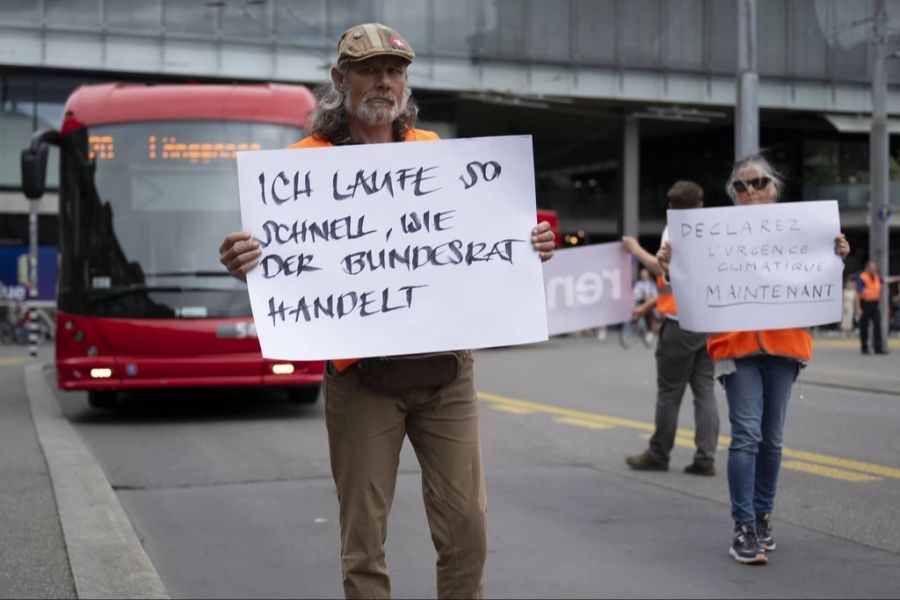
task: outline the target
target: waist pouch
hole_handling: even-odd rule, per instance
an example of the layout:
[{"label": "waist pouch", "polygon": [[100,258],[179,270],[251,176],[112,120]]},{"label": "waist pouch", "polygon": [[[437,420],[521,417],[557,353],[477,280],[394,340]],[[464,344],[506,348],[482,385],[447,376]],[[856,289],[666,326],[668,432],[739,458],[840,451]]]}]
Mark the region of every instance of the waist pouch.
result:
[{"label": "waist pouch", "polygon": [[453,382],[458,376],[461,363],[460,353],[455,352],[439,352],[422,354],[387,357],[366,358],[360,361],[357,367],[362,381],[367,385],[374,388],[389,391],[400,392],[440,387]]}]

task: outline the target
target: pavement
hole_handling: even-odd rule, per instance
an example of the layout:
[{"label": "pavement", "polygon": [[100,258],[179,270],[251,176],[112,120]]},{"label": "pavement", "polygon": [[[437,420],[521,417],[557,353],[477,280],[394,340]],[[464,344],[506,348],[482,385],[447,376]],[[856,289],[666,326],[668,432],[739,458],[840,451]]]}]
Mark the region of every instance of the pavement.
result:
[{"label": "pavement", "polygon": [[[37,358],[29,358],[27,346],[0,346],[0,483],[0,598],[167,598],[167,592],[108,481],[76,431],[63,416],[51,388],[52,347],[42,347]],[[801,373],[801,384],[877,392],[895,395],[900,403],[900,338],[890,339],[890,355],[861,355],[857,339],[816,337],[813,362]],[[616,343],[612,335],[606,343]]]},{"label": "pavement", "polygon": [[24,349],[0,346],[0,460],[0,555],[0,598],[74,598],[75,590],[51,479],[33,421],[30,404],[25,388],[24,365],[30,362]]},{"label": "pavement", "polygon": [[869,391],[900,395],[900,338],[895,337],[889,338],[889,350],[893,354],[883,355],[865,355],[861,353],[858,338],[816,337],[815,342],[813,359],[801,375],[801,380],[811,384],[861,391]]}]

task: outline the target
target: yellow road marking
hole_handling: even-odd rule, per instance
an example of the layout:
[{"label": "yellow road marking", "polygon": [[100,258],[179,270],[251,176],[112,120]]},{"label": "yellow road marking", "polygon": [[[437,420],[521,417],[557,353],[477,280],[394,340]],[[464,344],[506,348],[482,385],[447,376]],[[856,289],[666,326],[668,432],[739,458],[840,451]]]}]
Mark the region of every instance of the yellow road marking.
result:
[{"label": "yellow road marking", "polygon": [[675,440],[675,444],[679,446],[691,448],[695,448],[695,443],[693,438],[691,438],[680,436],[676,436]]},{"label": "yellow road marking", "polygon": [[555,422],[577,426],[596,430],[609,429],[615,426],[609,424],[592,420],[582,419],[572,417],[554,417],[553,419]]},{"label": "yellow road marking", "polygon": [[502,403],[492,403],[492,409],[500,411],[515,414],[532,414],[537,412],[531,409],[519,407]]},{"label": "yellow road marking", "polygon": [[479,397],[490,402],[494,405],[498,403],[508,406],[512,405],[527,408],[533,411],[597,422],[605,423],[611,425],[618,425],[643,430],[652,431],[655,427],[651,424],[634,420],[604,415],[530,401],[515,399],[485,392],[478,392]]},{"label": "yellow road marking", "polygon": [[[604,429],[620,426],[651,433],[655,427],[652,423],[578,410],[484,392],[478,392],[479,397],[495,408],[512,413],[514,408],[523,413],[543,413],[553,415],[556,421],[584,426],[588,423],[601,426],[597,429]],[[784,447],[783,455],[787,458],[796,460],[783,461],[782,466],[820,475],[828,472],[841,474],[836,478],[851,481],[870,481],[885,477],[900,479],[900,468],[892,467]],[[680,428],[676,432],[675,444],[693,447],[694,431]],[[719,442],[722,447],[727,447],[731,440],[729,436],[720,436]],[[853,471],[873,476],[859,475]]]},{"label": "yellow road marking", "polygon": [[[826,456],[792,450],[785,448],[782,454],[786,456],[801,456],[809,454],[813,456],[813,460],[820,462],[824,459],[831,459],[830,463],[845,465],[849,463],[857,466],[855,471],[797,460],[783,460],[781,464],[783,468],[792,469],[804,472],[847,481],[859,482],[870,481],[881,481],[882,477],[864,474],[856,471],[879,472],[884,470],[891,471],[890,467],[884,467]],[[675,445],[691,448],[695,446],[693,438],[676,436]],[[725,447],[731,442],[726,442]]]},{"label": "yellow road marking", "polygon": [[[791,469],[826,477],[847,481],[855,482],[882,481],[881,477],[863,474],[858,472],[801,461],[793,460],[783,460],[781,464],[783,468]],[[689,448],[694,448],[695,444],[693,438],[682,436],[676,436],[674,443],[678,446]],[[651,437],[648,435],[643,435],[645,439]]]},{"label": "yellow road marking", "polygon": [[822,476],[853,482],[880,481],[881,478],[854,472],[801,461],[787,460],[781,463],[782,467]]},{"label": "yellow road marking", "polygon": [[[813,343],[815,347],[850,348],[859,349],[860,343],[859,338],[855,336],[851,338],[815,338]],[[892,337],[888,339],[888,348],[900,349],[900,338]]]},{"label": "yellow road marking", "polygon": [[31,360],[27,357],[17,356],[8,357],[0,358],[0,365],[13,365],[24,364]]},{"label": "yellow road marking", "polygon": [[853,470],[879,476],[883,476],[900,479],[900,469],[874,464],[815,453],[784,448],[783,451],[784,456],[791,458],[798,459],[830,466]]}]

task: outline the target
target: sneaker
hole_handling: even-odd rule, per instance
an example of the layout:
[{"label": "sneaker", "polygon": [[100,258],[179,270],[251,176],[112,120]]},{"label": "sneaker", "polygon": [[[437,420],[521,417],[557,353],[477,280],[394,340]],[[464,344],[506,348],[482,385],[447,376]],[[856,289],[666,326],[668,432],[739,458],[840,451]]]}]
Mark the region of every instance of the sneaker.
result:
[{"label": "sneaker", "polygon": [[767,552],[773,551],[776,547],[772,534],[771,513],[762,513],[756,516],[756,534],[758,543],[761,548]]},{"label": "sneaker", "polygon": [[700,462],[696,460],[684,468],[684,472],[690,474],[704,476],[715,476],[716,472],[713,462]]},{"label": "sneaker", "polygon": [[626,458],[626,462],[633,470],[646,471],[668,471],[669,468],[668,463],[662,463],[657,461],[650,456],[649,452],[645,452],[641,454],[629,456]]},{"label": "sneaker", "polygon": [[765,552],[758,543],[753,523],[746,523],[738,527],[735,531],[732,545],[729,551],[730,556],[736,561],[743,564],[767,564],[767,557]]}]

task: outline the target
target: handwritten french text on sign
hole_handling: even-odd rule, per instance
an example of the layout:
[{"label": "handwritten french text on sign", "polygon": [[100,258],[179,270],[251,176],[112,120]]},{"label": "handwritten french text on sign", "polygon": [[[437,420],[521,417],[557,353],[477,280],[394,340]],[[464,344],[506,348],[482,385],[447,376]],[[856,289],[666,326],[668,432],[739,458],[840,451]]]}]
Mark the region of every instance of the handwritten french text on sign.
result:
[{"label": "handwritten french text on sign", "polygon": [[540,260],[530,242],[536,214],[531,137],[525,136],[502,137],[248,152],[238,153],[238,170],[243,227],[262,243],[261,264],[247,275],[251,306],[264,357],[303,360],[367,357],[527,343],[548,339]]},{"label": "handwritten french text on sign", "polygon": [[834,253],[834,240],[840,229],[837,201],[815,201],[667,211],[667,218],[672,249],[671,280],[681,326],[687,330],[705,332],[740,331],[812,326],[840,321],[843,261]]},{"label": "handwritten french text on sign", "polygon": [[552,260],[543,264],[549,332],[554,335],[629,321],[634,304],[631,281],[631,258],[620,242],[616,242],[557,250]]}]

